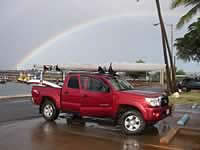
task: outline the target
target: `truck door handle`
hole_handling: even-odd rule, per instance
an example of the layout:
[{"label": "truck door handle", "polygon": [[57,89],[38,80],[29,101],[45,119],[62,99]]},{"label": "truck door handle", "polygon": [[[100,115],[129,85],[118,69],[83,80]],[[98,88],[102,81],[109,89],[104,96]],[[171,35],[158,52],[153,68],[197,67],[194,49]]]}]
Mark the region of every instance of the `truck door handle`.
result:
[{"label": "truck door handle", "polygon": [[99,106],[103,107],[107,107],[111,105],[107,104],[99,104]]},{"label": "truck door handle", "polygon": [[84,98],[88,97],[88,95],[84,94],[83,96]]},{"label": "truck door handle", "polygon": [[70,92],[66,91],[63,93],[67,94]]}]

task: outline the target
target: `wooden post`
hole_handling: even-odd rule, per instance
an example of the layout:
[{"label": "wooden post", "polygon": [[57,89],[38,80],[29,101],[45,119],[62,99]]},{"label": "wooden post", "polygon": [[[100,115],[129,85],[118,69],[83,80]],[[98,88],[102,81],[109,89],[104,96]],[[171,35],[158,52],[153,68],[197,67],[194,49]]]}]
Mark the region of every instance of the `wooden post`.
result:
[{"label": "wooden post", "polygon": [[169,144],[179,131],[181,129],[179,128],[172,128],[167,134],[167,135],[161,138],[160,141],[161,144]]}]

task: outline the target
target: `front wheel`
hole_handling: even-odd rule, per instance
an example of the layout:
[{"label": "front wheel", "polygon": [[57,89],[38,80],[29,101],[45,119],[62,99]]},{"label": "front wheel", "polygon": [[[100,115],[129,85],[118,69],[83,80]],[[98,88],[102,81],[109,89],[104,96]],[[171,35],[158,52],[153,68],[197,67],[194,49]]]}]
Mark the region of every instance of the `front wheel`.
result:
[{"label": "front wheel", "polygon": [[49,121],[53,121],[57,119],[59,114],[59,112],[56,108],[55,104],[52,102],[47,100],[47,101],[44,102],[42,106],[42,114],[45,119],[45,120]]},{"label": "front wheel", "polygon": [[141,133],[144,129],[146,125],[146,124],[141,113],[135,110],[131,110],[129,111],[128,111],[123,114],[122,115],[120,119],[120,124],[124,133],[128,135],[135,135]]},{"label": "front wheel", "polygon": [[185,92],[190,92],[192,90],[190,88],[184,87],[181,89]]}]

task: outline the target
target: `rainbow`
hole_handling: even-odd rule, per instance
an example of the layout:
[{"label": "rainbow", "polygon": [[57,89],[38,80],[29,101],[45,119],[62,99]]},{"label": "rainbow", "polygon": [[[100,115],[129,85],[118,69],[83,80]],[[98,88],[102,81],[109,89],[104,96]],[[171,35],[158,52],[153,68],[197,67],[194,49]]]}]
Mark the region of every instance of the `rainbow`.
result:
[{"label": "rainbow", "polygon": [[[135,17],[135,15],[121,15],[119,16],[113,16],[105,17],[98,19],[87,22],[85,24],[81,24],[76,26],[56,35],[53,37],[49,39],[43,43],[38,47],[31,50],[31,52],[27,54],[24,58],[20,60],[16,67],[19,68],[21,68],[29,64],[29,61],[35,56],[36,56],[47,49],[49,47],[54,44],[59,40],[67,36],[70,36],[72,34],[88,28],[94,25],[106,22],[112,19],[112,20],[121,18],[122,17]],[[31,67],[33,66],[28,66]]]}]

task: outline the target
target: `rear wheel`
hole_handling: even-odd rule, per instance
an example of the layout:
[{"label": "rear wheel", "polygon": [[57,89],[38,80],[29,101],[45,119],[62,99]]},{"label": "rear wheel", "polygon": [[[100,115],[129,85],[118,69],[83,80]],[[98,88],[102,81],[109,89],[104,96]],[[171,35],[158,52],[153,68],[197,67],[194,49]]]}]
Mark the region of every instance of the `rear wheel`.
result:
[{"label": "rear wheel", "polygon": [[128,111],[122,114],[121,118],[120,119],[120,124],[122,129],[125,134],[129,135],[133,135],[141,133],[144,129],[146,125],[146,124],[141,113],[135,110],[132,110]]},{"label": "rear wheel", "polygon": [[192,90],[186,87],[184,87],[182,89],[184,92],[188,92]]},{"label": "rear wheel", "polygon": [[42,114],[45,119],[45,120],[49,121],[53,121],[57,119],[59,114],[59,112],[56,108],[55,104],[52,102],[48,100],[47,100],[43,103],[42,107],[42,111],[41,109],[42,113]]}]

